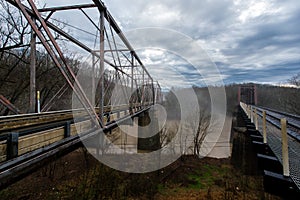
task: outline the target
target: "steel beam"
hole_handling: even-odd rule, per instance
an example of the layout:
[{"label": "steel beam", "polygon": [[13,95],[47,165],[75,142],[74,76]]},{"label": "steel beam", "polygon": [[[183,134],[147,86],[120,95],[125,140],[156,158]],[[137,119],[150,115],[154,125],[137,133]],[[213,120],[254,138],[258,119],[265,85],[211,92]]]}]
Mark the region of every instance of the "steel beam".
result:
[{"label": "steel beam", "polygon": [[8,109],[15,114],[21,114],[20,110],[13,105],[9,100],[2,95],[0,95],[0,103],[2,104]]},{"label": "steel beam", "polygon": [[101,120],[103,120],[103,116],[104,112],[103,107],[104,109],[104,36],[105,38],[104,33],[105,24],[104,17],[104,11],[100,11],[100,105],[99,103],[100,111],[99,113],[101,117]]},{"label": "steel beam", "polygon": [[94,4],[84,4],[80,5],[75,5],[65,6],[53,7],[38,9],[39,12],[54,12],[59,11],[72,10],[79,9],[90,8],[94,8],[97,6]]},{"label": "steel beam", "polygon": [[35,34],[33,29],[32,28],[30,47],[30,105],[29,112],[31,113],[35,113],[36,111],[36,34]]}]

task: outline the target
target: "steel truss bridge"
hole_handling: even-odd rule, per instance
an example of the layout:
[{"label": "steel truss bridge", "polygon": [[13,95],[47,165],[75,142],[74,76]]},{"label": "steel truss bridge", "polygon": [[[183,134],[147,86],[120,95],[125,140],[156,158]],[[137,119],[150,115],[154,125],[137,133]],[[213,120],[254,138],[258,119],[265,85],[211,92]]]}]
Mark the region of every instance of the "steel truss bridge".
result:
[{"label": "steel truss bridge", "polygon": [[[10,5],[18,10],[26,20],[32,29],[32,34],[30,42],[27,46],[31,47],[30,80],[30,103],[31,111],[35,110],[36,104],[36,55],[37,46],[45,50],[65,80],[65,84],[50,101],[41,108],[42,113],[22,114],[3,97],[1,102],[18,115],[0,117],[0,187],[3,188],[24,176],[41,165],[53,156],[71,151],[81,145],[81,140],[87,139],[98,134],[101,129],[105,134],[119,125],[118,123],[130,121],[134,117],[148,111],[154,104],[162,101],[162,95],[159,83],[154,80],[106,7],[100,0],[94,0],[89,4],[40,8],[31,0],[22,1],[18,0],[6,0]],[[73,36],[57,24],[57,20],[53,16],[57,13],[67,12],[69,11],[77,12],[82,15],[83,22],[88,24],[95,30],[94,45],[87,44]],[[82,80],[75,72],[64,52],[61,41],[56,41],[58,37],[77,48],[88,55],[88,66],[82,73]],[[49,112],[52,105],[70,88],[72,89],[77,107],[72,110]],[[74,119],[76,115],[76,126]]]}]

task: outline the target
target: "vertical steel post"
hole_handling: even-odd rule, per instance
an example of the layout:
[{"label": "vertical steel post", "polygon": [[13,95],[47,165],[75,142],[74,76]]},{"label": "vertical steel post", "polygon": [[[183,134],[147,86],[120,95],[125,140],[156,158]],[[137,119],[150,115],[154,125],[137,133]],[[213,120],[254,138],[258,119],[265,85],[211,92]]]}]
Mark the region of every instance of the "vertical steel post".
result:
[{"label": "vertical steel post", "polygon": [[33,29],[31,31],[30,54],[30,105],[29,112],[31,113],[35,113],[36,111],[36,35]]},{"label": "vertical steel post", "polygon": [[145,84],[144,86],[145,82],[145,71],[143,68],[142,73],[142,99],[141,106],[145,105],[144,104],[145,92]]},{"label": "vertical steel post", "polygon": [[287,128],[287,121],[284,117],[282,120],[281,118],[281,124],[282,142],[282,157],[283,171],[283,175],[287,177],[290,176],[289,167],[289,162],[288,145]]},{"label": "vertical steel post", "polygon": [[134,89],[134,54],[135,53],[131,52],[132,60],[131,75],[131,95],[133,95]]},{"label": "vertical steel post", "polygon": [[90,99],[91,103],[93,103],[93,102],[92,100],[95,99],[95,94],[96,90],[95,83],[95,72],[96,74],[95,69],[95,64],[96,66],[95,60],[95,56],[93,52],[92,57],[92,69],[91,78],[92,84],[91,101]]},{"label": "vertical steel post", "polygon": [[154,98],[155,96],[154,102],[155,104],[158,103],[158,87],[159,86],[155,85],[154,90]]},{"label": "vertical steel post", "polygon": [[100,108],[99,112],[100,116],[100,121],[101,119],[103,123],[103,115],[104,109],[103,111],[104,105],[104,39],[105,29],[104,31],[105,26],[104,15],[104,11],[101,11],[100,14],[100,103],[99,108]]},{"label": "vertical steel post", "polygon": [[262,129],[263,127],[263,141],[265,145],[267,142],[267,137],[266,122],[266,111],[263,111],[263,120],[262,125],[263,123],[262,127],[263,125]]},{"label": "vertical steel post", "polygon": [[[134,57],[134,53],[135,52],[131,51],[132,62],[131,71],[131,94],[129,98],[129,105],[130,109],[132,109],[134,101],[134,93],[133,95],[134,91],[134,66],[135,62],[133,61],[135,61]],[[135,94],[138,95],[138,94],[139,93]]]},{"label": "vertical steel post", "polygon": [[[104,11],[100,11],[100,56],[99,60],[100,64],[100,94],[99,111],[100,119],[102,124],[104,124],[104,80],[105,82],[104,77],[104,48],[105,48],[104,44],[105,30]],[[98,142],[96,150],[96,154],[98,158],[100,155],[100,150],[102,149],[101,153],[103,153],[104,139],[104,134],[99,133],[96,138],[97,138]]]},{"label": "vertical steel post", "polygon": [[154,82],[152,78],[152,84],[151,82],[152,86],[152,95],[153,97],[152,96],[153,100],[153,105],[155,105],[155,95]]}]

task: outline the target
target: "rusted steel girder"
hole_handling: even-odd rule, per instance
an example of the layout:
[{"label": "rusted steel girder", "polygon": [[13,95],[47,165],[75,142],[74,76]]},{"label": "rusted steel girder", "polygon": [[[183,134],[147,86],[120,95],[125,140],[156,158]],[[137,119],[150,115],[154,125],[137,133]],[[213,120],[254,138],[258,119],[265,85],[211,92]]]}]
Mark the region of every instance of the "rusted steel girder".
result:
[{"label": "rusted steel girder", "polygon": [[15,114],[22,114],[19,109],[14,106],[9,100],[2,95],[0,95],[0,103],[2,104],[12,112]]},{"label": "rusted steel girder", "polygon": [[78,5],[64,6],[56,7],[46,8],[38,9],[39,12],[50,12],[48,11],[53,12],[60,11],[69,10],[80,9],[89,8],[93,8],[97,6],[94,4],[84,4],[82,5]]}]

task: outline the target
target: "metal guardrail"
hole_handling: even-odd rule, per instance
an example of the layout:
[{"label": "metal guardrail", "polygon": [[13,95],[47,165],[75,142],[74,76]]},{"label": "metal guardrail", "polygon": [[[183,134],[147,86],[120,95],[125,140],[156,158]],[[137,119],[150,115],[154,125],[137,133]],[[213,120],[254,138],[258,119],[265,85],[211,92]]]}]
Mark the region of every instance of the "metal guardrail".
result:
[{"label": "metal guardrail", "polygon": [[[26,126],[23,128],[13,128],[4,132],[0,135],[0,162],[2,161],[9,160],[36,149],[43,147],[74,135],[76,135],[76,128],[74,123],[74,119],[67,118],[57,122],[43,122],[43,124],[34,125]],[[122,106],[117,106],[112,110],[105,113],[105,123],[106,127],[113,123],[117,120],[121,119],[125,117],[131,116],[143,109],[142,105],[136,105],[136,107],[130,111],[130,109],[128,109],[128,105],[120,105]],[[87,127],[93,127],[92,122],[89,118],[89,116],[81,116],[76,118],[76,123],[79,124],[81,123],[83,128],[79,130],[81,131]],[[30,143],[30,137],[34,142],[30,144],[23,145],[23,143]],[[19,146],[21,140],[22,147]],[[71,111],[65,111],[68,112],[73,112]],[[146,104],[149,106],[150,104]]]},{"label": "metal guardrail", "polygon": [[106,133],[115,128],[118,127],[118,124],[121,124],[132,118],[137,116],[151,108],[150,106],[136,111],[134,114],[125,116],[107,123],[104,129],[98,129],[93,126],[89,129],[72,136],[70,127],[71,123],[69,123],[70,121],[65,122],[65,124],[55,124],[58,125],[63,125],[64,131],[64,138],[54,143],[48,145],[44,147],[26,153],[22,155],[17,156],[16,151],[18,141],[17,139],[19,135],[17,134],[10,134],[11,140],[8,149],[12,149],[7,151],[15,158],[11,158],[4,162],[0,163],[0,189],[4,188],[8,185],[18,180],[23,176],[30,173],[37,168],[43,165],[50,158],[57,155],[63,155],[81,146],[82,146],[82,141],[96,136],[97,134]]},{"label": "metal guardrail", "polygon": [[266,117],[267,123],[268,122],[274,126],[279,129],[281,129],[281,125],[280,121],[283,117],[287,119],[288,128],[287,132],[289,136],[293,137],[295,139],[299,142],[300,142],[300,116],[288,113],[277,111],[273,109],[244,104],[245,103],[241,103],[241,106],[248,116],[253,120],[254,113],[254,109],[258,110],[257,111],[257,115],[261,117],[262,119],[263,115],[263,111],[266,111],[266,115],[270,117]]},{"label": "metal guardrail", "polygon": [[[27,127],[29,128],[37,125],[46,124],[50,122],[60,122],[68,120],[70,120],[74,117],[72,116],[81,117],[79,116],[85,114],[85,110],[82,108],[83,109],[68,110],[56,111],[41,113],[25,114],[19,115],[1,116],[0,119],[0,135],[3,135],[3,133],[9,132],[23,128]],[[108,117],[109,115],[120,112],[121,111],[127,110],[131,112],[135,109],[142,108],[142,103],[140,104],[136,103],[131,105],[125,104],[114,106],[116,105],[110,106],[105,106],[104,115]],[[143,106],[147,106],[151,105],[151,103],[145,103]],[[95,109],[98,110],[97,106]]]}]

